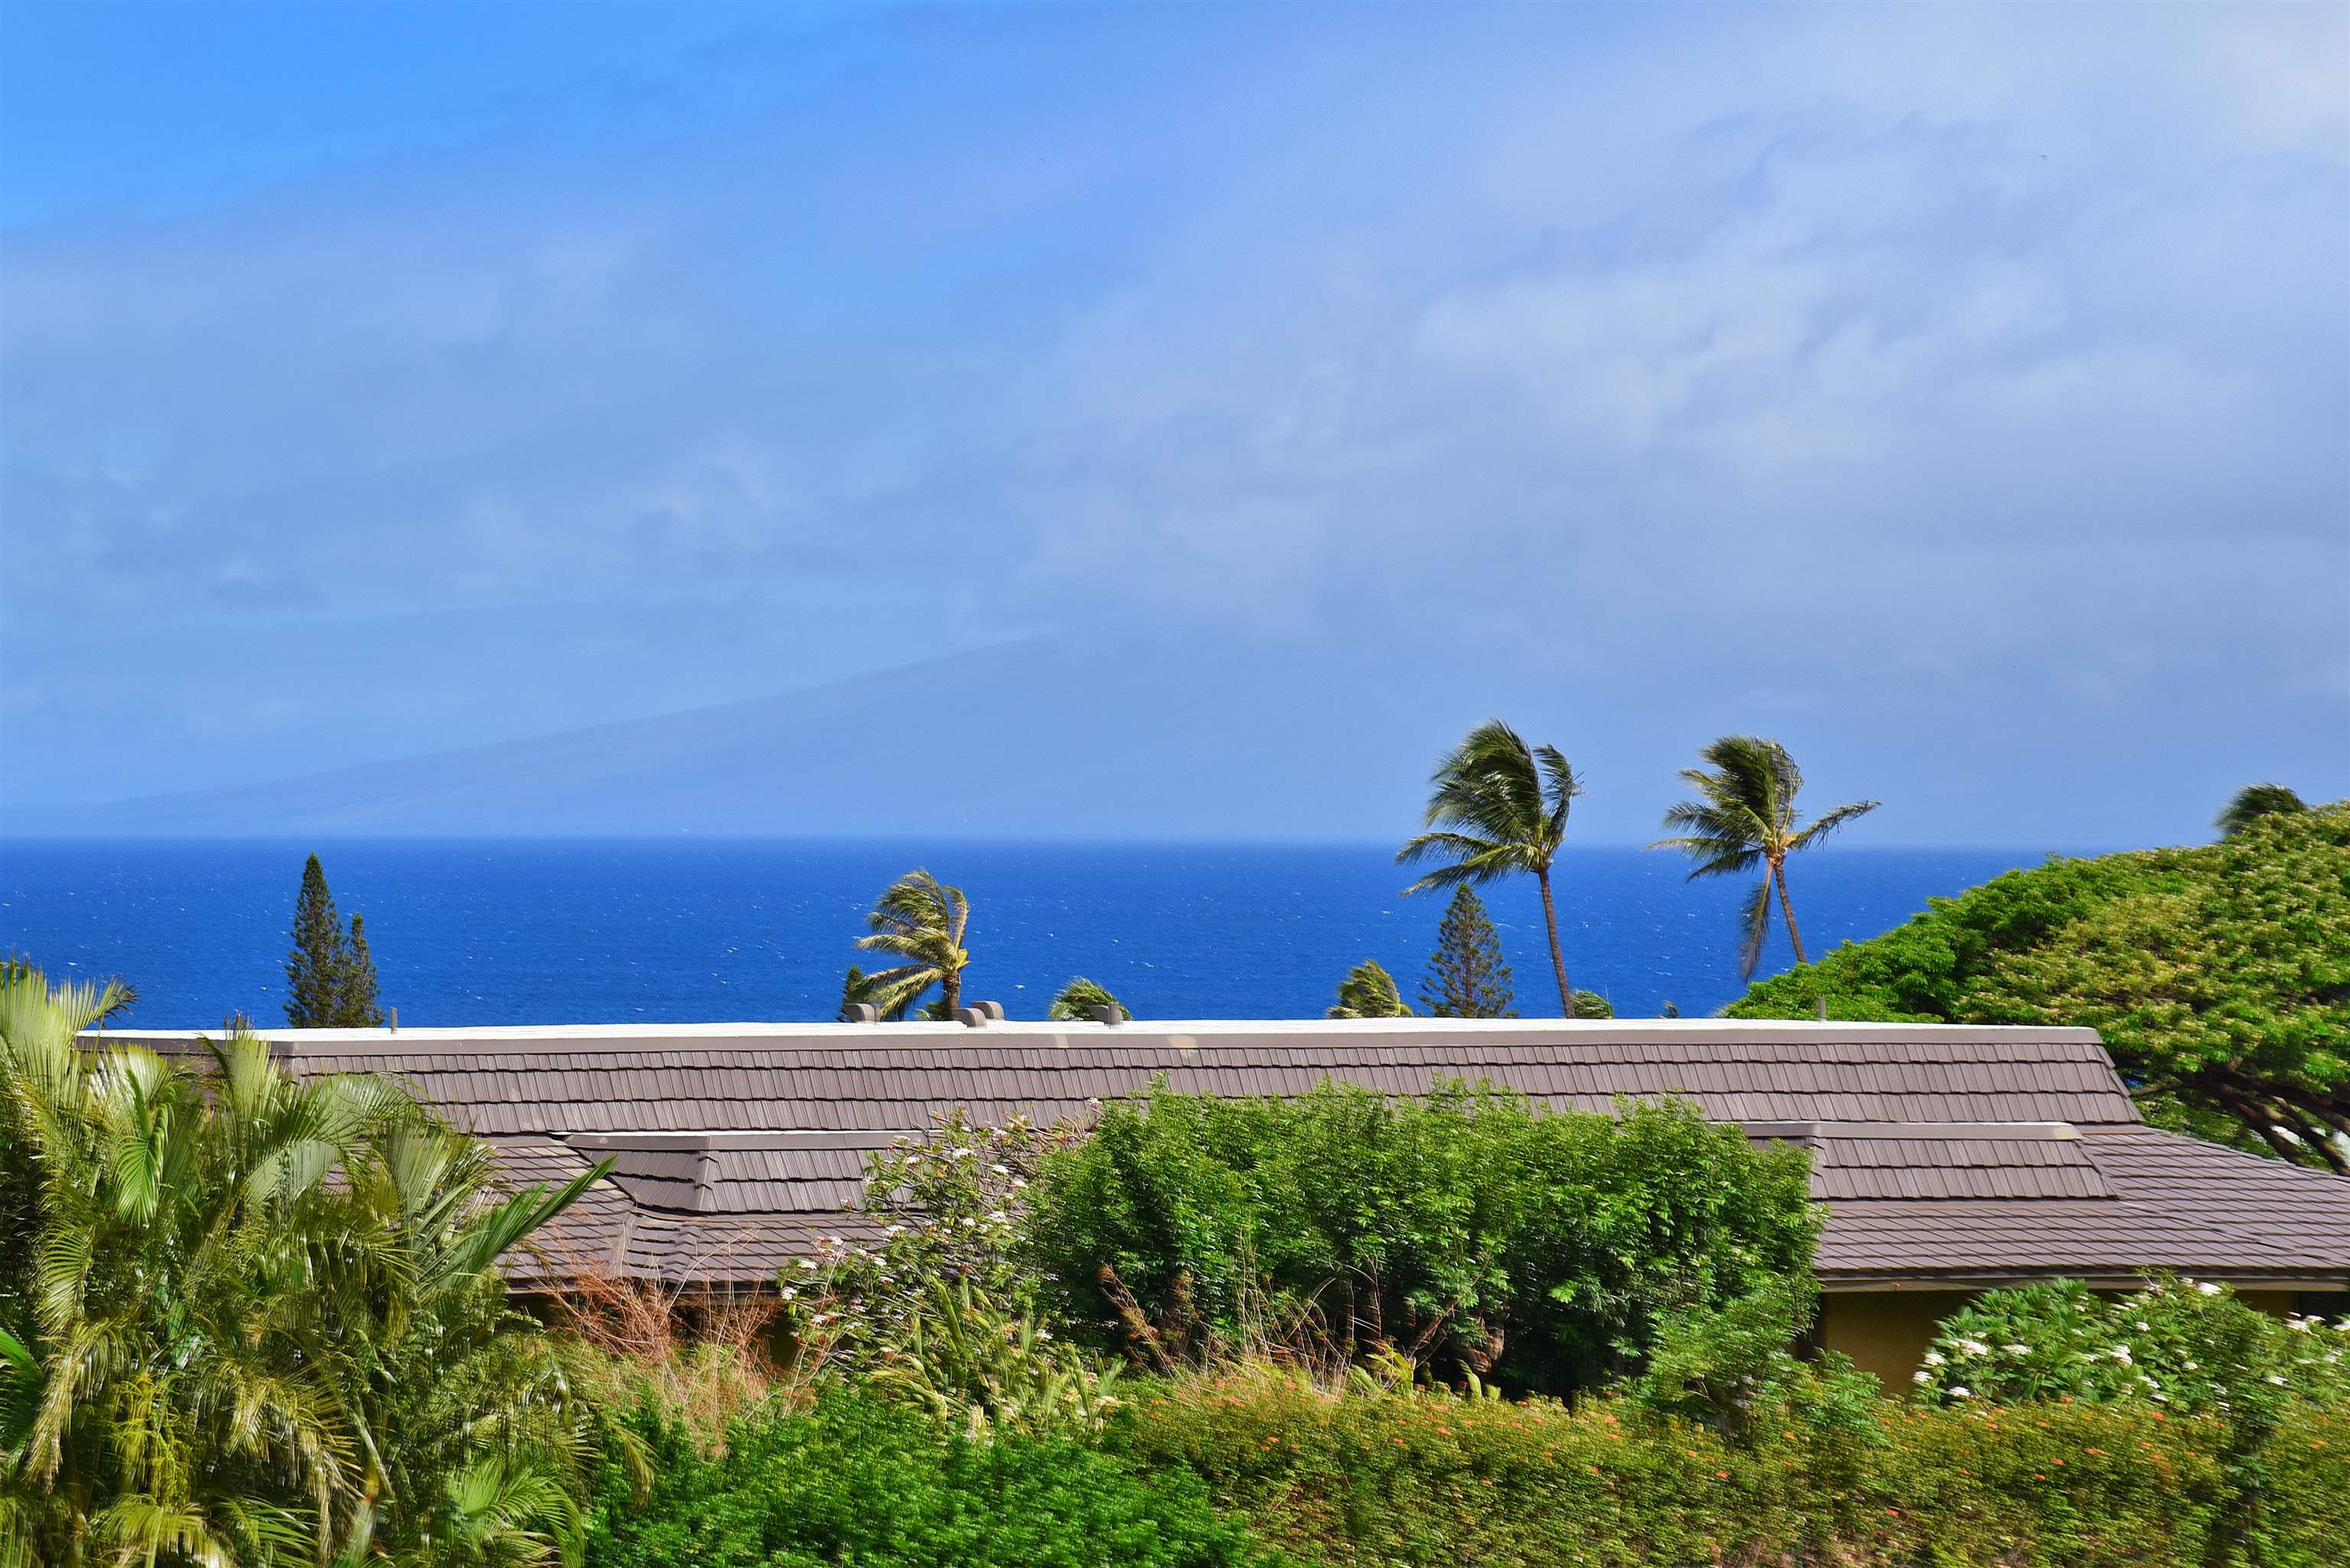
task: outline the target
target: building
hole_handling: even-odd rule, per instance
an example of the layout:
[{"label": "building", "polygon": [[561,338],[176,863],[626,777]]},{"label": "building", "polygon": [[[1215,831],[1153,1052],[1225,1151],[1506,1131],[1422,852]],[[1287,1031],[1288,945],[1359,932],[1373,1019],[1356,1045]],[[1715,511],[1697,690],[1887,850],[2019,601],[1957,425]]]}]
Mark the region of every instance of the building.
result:
[{"label": "building", "polygon": [[[1619,1097],[1680,1096],[1757,1138],[1796,1141],[1813,1151],[1813,1196],[1827,1209],[1816,1267],[1825,1293],[1824,1342],[1891,1381],[1908,1377],[1937,1322],[1980,1288],[2060,1277],[2123,1289],[2155,1269],[2232,1283],[2252,1303],[2279,1311],[2350,1287],[2350,1180],[2147,1127],[2093,1030],[1736,1021],[1471,1021],[1395,1020],[1101,1024],[974,1023],[623,1025],[266,1033],[273,1050],[296,1075],[376,1071],[402,1078],[460,1126],[494,1142],[516,1182],[566,1179],[608,1157],[613,1173],[551,1229],[538,1258],[515,1261],[522,1282],[549,1287],[586,1271],[695,1286],[763,1284],[827,1236],[852,1235],[867,1157],[958,1106],[981,1121],[1076,1119],[1163,1076],[1172,1089],[1230,1096],[1297,1094],[1330,1078],[1399,1095],[1423,1093],[1438,1080],[1491,1081],[1553,1107],[1607,1111]],[[187,1052],[194,1035],[128,1033],[109,1037]]]}]

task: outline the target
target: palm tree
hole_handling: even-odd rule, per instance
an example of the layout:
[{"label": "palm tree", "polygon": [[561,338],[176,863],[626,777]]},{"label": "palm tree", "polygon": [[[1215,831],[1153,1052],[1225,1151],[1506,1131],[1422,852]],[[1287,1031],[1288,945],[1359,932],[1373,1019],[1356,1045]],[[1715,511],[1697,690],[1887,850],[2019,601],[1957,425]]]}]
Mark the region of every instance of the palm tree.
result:
[{"label": "palm tree", "polygon": [[1047,1021],[1087,1021],[1093,1019],[1095,1008],[1115,1008],[1120,1017],[1130,1021],[1132,1014],[1117,997],[1101,985],[1082,976],[1071,979],[1051,1000],[1046,1014]]},{"label": "palm tree", "polygon": [[2290,787],[2272,782],[2247,785],[2235,794],[2214,823],[2223,837],[2237,837],[2255,822],[2265,816],[2306,812],[2309,808],[2305,802]]},{"label": "palm tree", "polygon": [[1432,793],[1423,818],[1427,830],[1409,840],[1397,854],[1399,864],[1446,860],[1406,890],[1410,893],[1463,884],[1487,884],[1512,875],[1531,873],[1538,881],[1563,1016],[1573,1016],[1574,1003],[1560,941],[1552,886],[1552,866],[1565,836],[1571,801],[1585,792],[1572,767],[1555,746],[1530,747],[1506,724],[1495,718],[1478,726],[1440,761],[1431,777]]},{"label": "palm tree", "polygon": [[1766,874],[1750,896],[1743,912],[1742,978],[1750,979],[1758,964],[1769,921],[1773,890],[1798,964],[1807,962],[1786,884],[1784,864],[1788,856],[1817,843],[1846,824],[1877,808],[1875,800],[1839,805],[1804,827],[1795,804],[1803,775],[1778,741],[1744,734],[1718,739],[1700,753],[1710,766],[1682,769],[1679,775],[1701,798],[1675,805],[1664,815],[1663,826],[1687,830],[1648,847],[1679,849],[1698,862],[1688,878],[1742,873],[1763,865]]},{"label": "palm tree", "polygon": [[25,1232],[0,1279],[0,1563],[205,1564],[282,1560],[551,1563],[579,1542],[585,1460],[597,1440],[556,1343],[509,1305],[495,1262],[603,1174],[505,1196],[494,1189],[487,1147],[454,1132],[384,1079],[289,1080],[261,1041],[240,1034],[214,1046],[201,1071],[140,1048],[86,1049],[77,1037],[106,1012],[109,992],[48,983],[28,967],[0,977],[0,1141],[22,1156],[0,1162],[0,1210]]},{"label": "palm tree", "polygon": [[858,940],[857,946],[908,961],[897,967],[861,976],[864,996],[889,1017],[901,1017],[909,1006],[934,985],[941,990],[939,1013],[951,1018],[960,1001],[962,972],[970,959],[963,943],[969,919],[969,902],[959,888],[942,885],[927,870],[916,869],[898,878],[881,896],[868,918],[871,934]]},{"label": "palm tree", "polygon": [[1373,959],[1354,967],[1337,988],[1337,1002],[1326,1011],[1326,1016],[1334,1019],[1353,1019],[1412,1016],[1412,1009],[1402,1000],[1393,977]]}]

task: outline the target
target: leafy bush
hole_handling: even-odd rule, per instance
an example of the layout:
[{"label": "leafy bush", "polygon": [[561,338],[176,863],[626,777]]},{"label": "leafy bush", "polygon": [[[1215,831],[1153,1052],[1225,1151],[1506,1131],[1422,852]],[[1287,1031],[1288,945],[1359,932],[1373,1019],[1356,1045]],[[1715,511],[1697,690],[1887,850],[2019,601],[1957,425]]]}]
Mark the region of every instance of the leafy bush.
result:
[{"label": "leafy bush", "polygon": [[1270,1542],[1332,1564],[1632,1568],[1632,1564],[1828,1562],[1848,1568],[2140,1568],[2148,1563],[2259,1563],[2270,1568],[2315,1568],[2339,1561],[2340,1520],[2350,1517],[2350,1468],[2340,1461],[2350,1423],[2329,1413],[2298,1412],[2280,1433],[2276,1500],[2257,1531],[2241,1542],[2232,1532],[2220,1428],[2209,1419],[2168,1417],[2152,1406],[1941,1409],[1877,1402],[1866,1415],[1876,1438],[1831,1452],[1806,1428],[1762,1426],[1742,1445],[1684,1422],[1653,1419],[1617,1401],[1511,1404],[1409,1391],[1378,1398],[1328,1397],[1295,1378],[1260,1375],[1170,1383],[1131,1407],[1116,1426],[1115,1446],[1159,1473],[1176,1467],[1198,1474]]},{"label": "leafy bush", "polygon": [[1807,1272],[1816,1227],[1800,1149],[1754,1150],[1735,1128],[1711,1127],[1686,1105],[1625,1106],[1620,1116],[1542,1114],[1513,1094],[1451,1085],[1422,1100],[1395,1100],[1352,1086],[1328,1085],[1296,1100],[1223,1099],[1155,1092],[1145,1104],[1109,1106],[1092,1138],[1055,1150],[1038,1163],[1026,1243],[1073,1324],[1163,1371],[1267,1340],[1315,1359],[1359,1362],[1383,1348],[1425,1364],[1554,1392],[1595,1386],[1637,1362],[1659,1314],[1733,1299],[1766,1280]]},{"label": "leafy bush", "polygon": [[845,1563],[867,1568],[1095,1568],[1112,1563],[1141,1568],[1223,1568],[1275,1562],[1252,1545],[1244,1530],[1217,1515],[1201,1482],[1179,1470],[1146,1476],[1087,1444],[1004,1435],[987,1444],[945,1436],[916,1414],[838,1387],[823,1392],[808,1412],[736,1423],[720,1457],[708,1457],[684,1430],[641,1413],[635,1427],[658,1460],[650,1492],[639,1494],[619,1465],[607,1466],[588,1533],[589,1568],[811,1568]]},{"label": "leafy bush", "polygon": [[2259,818],[2216,846],[2064,859],[2001,877],[1955,899],[1939,899],[1908,924],[1756,985],[1727,1012],[1734,1017],[1810,1017],[1822,999],[1834,1018],[2089,1025],[2098,1029],[2126,1076],[2147,1090],[2149,1116],[2165,1125],[2308,1162],[2350,1168],[2350,802]]},{"label": "leafy bush", "polygon": [[2282,1398],[2350,1407],[2350,1319],[2338,1325],[2313,1317],[2277,1318],[2245,1305],[2224,1284],[2158,1278],[2142,1291],[2109,1303],[2071,1280],[1985,1293],[1941,1324],[1917,1377],[1920,1396],[1932,1401],[2010,1403],[2060,1398],[2107,1401],[2141,1398],[2178,1413],[2225,1412]]},{"label": "leafy bush", "polygon": [[2275,1461],[2287,1421],[2295,1409],[2350,1412],[2350,1321],[2337,1326],[2314,1318],[2277,1319],[2245,1305],[2225,1286],[2169,1278],[2109,1303],[2072,1281],[1986,1293],[1943,1324],[1918,1376],[1922,1397],[1945,1403],[2074,1400],[2158,1407],[2164,1412],[2204,1416],[2216,1433],[2225,1530],[2242,1543],[2257,1542],[2275,1501]]},{"label": "leafy bush", "polygon": [[1817,1286],[1808,1276],[1768,1280],[1723,1303],[1679,1309],[1661,1315],[1656,1326],[1646,1367],[1627,1388],[1634,1401],[1650,1413],[1692,1420],[1735,1440],[1749,1440],[1763,1427],[1801,1427],[1822,1445],[1875,1442],[1879,1389],[1876,1377],[1856,1372],[1847,1357],[1830,1353],[1811,1363],[1797,1359],[1789,1349],[1817,1311]]},{"label": "leafy bush", "polygon": [[1040,1275],[1015,1252],[1030,1177],[1045,1155],[1077,1136],[1069,1129],[1037,1130],[1021,1119],[995,1128],[977,1127],[958,1108],[922,1139],[902,1138],[870,1161],[866,1210],[880,1225],[879,1241],[834,1240],[824,1255],[786,1271],[781,1293],[800,1347],[799,1368],[863,1375],[876,1390],[905,1398],[951,1428],[978,1439],[1002,1428],[1037,1436],[1052,1430],[1094,1433],[1115,1401],[1107,1391],[1112,1374],[1078,1347],[1057,1342],[1040,1314]]}]

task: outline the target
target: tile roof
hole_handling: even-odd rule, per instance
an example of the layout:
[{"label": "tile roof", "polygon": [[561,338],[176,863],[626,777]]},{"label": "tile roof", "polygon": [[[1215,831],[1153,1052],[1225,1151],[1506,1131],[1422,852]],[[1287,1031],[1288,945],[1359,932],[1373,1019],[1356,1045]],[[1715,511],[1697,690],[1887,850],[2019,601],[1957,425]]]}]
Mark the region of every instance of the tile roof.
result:
[{"label": "tile roof", "polygon": [[[1980,1282],[2069,1273],[2119,1280],[2157,1266],[2232,1279],[2320,1284],[2350,1277],[2350,1182],[2146,1127],[2092,1030],[1724,1021],[1495,1022],[1383,1020],[1127,1024],[586,1026],[543,1029],[273,1032],[271,1046],[295,1073],[388,1072],[496,1146],[516,1181],[547,1180],[609,1157],[614,1169],[515,1270],[527,1283],[586,1266],[672,1281],[757,1281],[860,1223],[849,1212],[868,1153],[960,1106],[980,1120],[1084,1118],[1103,1100],[1140,1093],[1162,1076],[1172,1089],[1228,1095],[1292,1095],[1330,1079],[1413,1095],[1443,1079],[1493,1082],[1556,1108],[1607,1110],[1620,1097],[1688,1097],[1711,1117],[1807,1145],[1814,1156],[1813,1195],[1829,1206],[1818,1267],[1830,1289],[1909,1280]],[[185,1052],[192,1035],[111,1034]]]}]

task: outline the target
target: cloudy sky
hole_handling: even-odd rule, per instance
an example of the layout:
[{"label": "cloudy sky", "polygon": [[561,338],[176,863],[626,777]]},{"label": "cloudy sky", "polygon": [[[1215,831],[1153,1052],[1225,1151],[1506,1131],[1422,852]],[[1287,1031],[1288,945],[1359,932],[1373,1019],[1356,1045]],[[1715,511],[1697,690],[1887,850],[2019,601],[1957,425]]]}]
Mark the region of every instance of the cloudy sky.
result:
[{"label": "cloudy sky", "polygon": [[[949,9],[11,5],[0,99],[0,810],[244,783],[766,695],[1028,638],[1046,659],[1159,659],[1170,690],[1224,694],[1302,671],[1398,698],[1393,764],[1328,790],[1329,831],[1383,833],[1442,737],[1501,709],[1593,773],[1589,837],[1645,838],[1695,745],[1729,728],[1783,735],[1825,793],[1884,796],[1883,841],[2106,844],[2197,839],[2228,790],[2257,777],[2350,794],[2350,11],[2343,7],[999,6]],[[1194,827],[1246,831],[1263,802],[1220,799],[1203,754]],[[1072,717],[1110,750],[1164,715],[1111,708]]]}]

